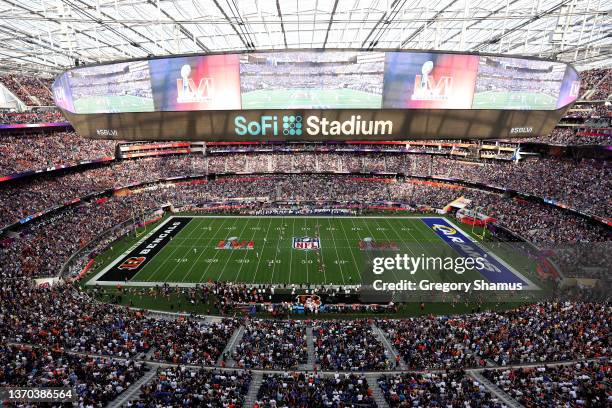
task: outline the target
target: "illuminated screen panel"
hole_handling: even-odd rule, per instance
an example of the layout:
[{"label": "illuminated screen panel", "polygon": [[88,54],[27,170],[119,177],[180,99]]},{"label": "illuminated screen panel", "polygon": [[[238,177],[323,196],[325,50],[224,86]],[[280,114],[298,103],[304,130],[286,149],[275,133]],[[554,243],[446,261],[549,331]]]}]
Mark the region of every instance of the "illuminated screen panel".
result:
[{"label": "illuminated screen panel", "polygon": [[75,111],[72,99],[72,95],[67,73],[64,73],[58,77],[52,86],[52,91],[55,102],[58,107],[65,109],[71,112]]},{"label": "illuminated screen panel", "polygon": [[67,71],[75,112],[80,114],[97,113],[143,112],[150,112],[154,110],[153,97],[150,82],[150,75],[147,61],[139,61],[88,67]]},{"label": "illuminated screen panel", "polygon": [[478,61],[478,56],[465,55],[430,53],[413,53],[387,52],[385,73],[384,77],[383,108],[401,108],[422,109],[426,108],[451,109],[467,109],[471,107]]},{"label": "illuminated screen panel", "polygon": [[241,108],[240,87],[239,56],[235,54],[201,56],[161,59],[150,60],[151,82],[156,111],[184,111],[207,110],[229,110]]},{"label": "illuminated screen panel", "polygon": [[578,74],[572,67],[562,63],[500,56],[483,56],[428,52],[343,51],[327,50],[323,51],[287,51],[216,55],[203,55],[124,62],[72,69],[59,76],[53,85],[53,92],[57,105],[67,111],[78,114],[201,111],[296,109],[348,110],[423,109],[551,110],[567,106],[577,98],[580,84]]},{"label": "illuminated screen panel", "polygon": [[323,51],[316,52],[306,51],[304,52],[276,52],[245,54],[241,56],[240,67],[242,102],[242,109],[380,109],[382,100],[385,56],[383,52]]},{"label": "illuminated screen panel", "polygon": [[547,110],[556,109],[561,83],[565,74],[566,65],[554,62],[493,56],[482,56],[479,63],[472,108],[477,109]]},{"label": "illuminated screen panel", "polygon": [[557,108],[560,108],[574,102],[578,98],[580,89],[580,81],[577,73],[574,69],[567,65],[564,78],[562,83],[558,100],[557,104]]}]

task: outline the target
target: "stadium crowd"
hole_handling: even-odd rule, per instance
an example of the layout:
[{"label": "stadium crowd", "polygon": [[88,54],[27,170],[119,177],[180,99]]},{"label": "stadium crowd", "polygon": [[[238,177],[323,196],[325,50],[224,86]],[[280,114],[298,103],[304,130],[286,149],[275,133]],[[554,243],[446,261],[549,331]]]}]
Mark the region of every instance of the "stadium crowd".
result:
[{"label": "stadium crowd", "polygon": [[47,175],[33,179],[15,182],[3,188],[0,192],[0,225],[12,224],[20,219],[88,195],[110,189],[159,179],[187,174],[202,168],[202,158],[198,156],[189,157],[168,157],[157,159],[147,159],[136,161],[127,161],[94,167],[84,171],[72,171],[59,176]]},{"label": "stadium crowd", "polygon": [[314,323],[313,330],[315,361],[323,370],[359,371],[383,370],[395,367],[396,362],[386,356],[385,348],[376,336],[370,322],[366,320],[356,320],[351,322],[341,321],[318,321]]},{"label": "stadium crowd", "polygon": [[59,284],[52,288],[36,288],[26,280],[4,280],[0,295],[3,302],[7,302],[0,312],[0,338],[67,351],[126,358],[147,357],[152,360],[176,364],[215,365],[231,335],[239,324],[237,320],[225,319],[218,322],[207,323],[197,319],[180,318],[172,319],[156,319],[143,312],[97,302],[90,298],[88,294],[68,284]]},{"label": "stadium crowd", "polygon": [[0,82],[6,86],[9,90],[28,106],[53,106],[54,104],[53,98],[50,90],[53,79],[27,75],[6,74],[1,76],[0,77]]},{"label": "stadium crowd", "polygon": [[86,407],[104,407],[141,377],[146,371],[144,364],[137,361],[84,356],[66,353],[48,348],[44,348],[27,345],[10,345],[0,343],[0,387],[59,387],[69,389],[75,393],[73,400],[77,406]]},{"label": "stadium crowd", "polygon": [[[12,112],[0,110],[0,124],[34,124],[45,123],[62,122],[66,121],[60,111],[54,110],[35,111],[35,110],[24,112]],[[51,152],[56,155],[61,155],[61,149]]]},{"label": "stadium crowd", "polygon": [[604,407],[612,405],[612,395],[610,391],[610,365],[606,358],[599,361],[580,362],[561,366],[544,366],[498,370],[484,370],[483,375],[526,408],[543,407]]},{"label": "stadium crowd", "polygon": [[314,373],[286,372],[282,374],[268,374],[264,375],[263,381],[258,393],[255,407],[260,408],[320,406],[334,408],[359,406],[360,407],[375,407],[376,404],[372,396],[372,391],[365,377],[354,374],[336,374],[331,377],[325,377]]},{"label": "stadium crowd", "polygon": [[74,165],[80,161],[114,157],[114,142],[105,140],[88,140],[84,139],[73,132],[59,132],[50,134],[31,133],[17,136],[0,136],[0,176],[30,171],[40,170],[55,166]]},{"label": "stadium crowd", "polygon": [[455,178],[478,183],[483,183],[555,200],[579,210],[604,217],[612,216],[610,212],[609,197],[605,194],[600,194],[601,191],[612,191],[612,167],[608,161],[583,159],[579,161],[568,159],[528,159],[514,163],[503,164],[497,163],[487,163],[480,165],[476,165],[446,158],[436,157],[430,173],[422,166],[417,168],[426,172],[417,175],[430,175]]},{"label": "stadium crowd", "polygon": [[188,369],[183,366],[176,366],[172,367],[159,367],[155,376],[140,388],[139,399],[130,402],[125,406],[134,408],[161,407],[239,407],[243,406],[244,398],[249,388],[251,380],[251,373],[243,371],[217,371]]},{"label": "stadium crowd", "polygon": [[[150,383],[142,387],[138,406],[157,406],[193,398],[208,402],[213,398],[238,402],[250,380],[249,374],[206,372],[198,373],[182,368],[184,364],[215,366],[223,363],[222,351],[238,326],[246,321],[223,319],[214,323],[186,317],[159,317],[146,312],[95,302],[78,286],[60,283],[47,287],[35,287],[31,281],[20,279],[3,279],[0,286],[0,360],[8,361],[0,374],[0,384],[23,385],[23,378],[33,381],[24,358],[13,356],[24,346],[7,346],[8,342],[37,346],[41,351],[34,357],[33,366],[39,366],[46,358],[52,368],[62,364],[74,367],[75,374],[62,381],[87,382],[100,371],[105,381],[96,381],[100,391],[87,396],[98,401],[113,398],[142,374],[143,367],[133,360],[158,361],[180,366],[161,369]],[[386,370],[398,367],[385,357],[384,347],[374,335],[372,323],[383,330],[411,369],[450,368],[449,358],[457,369],[472,367],[474,360],[455,358],[448,350],[470,353],[497,365],[584,360],[609,356],[612,309],[608,303],[539,303],[504,312],[482,312],[460,316],[438,317],[425,316],[402,320],[284,321],[259,319],[252,333],[271,337],[256,344],[262,356],[276,355],[293,337],[292,328],[299,327],[297,336],[302,337],[303,327],[312,326],[315,362],[319,368],[327,370]],[[361,377],[350,375],[323,377],[312,374],[290,374],[265,376],[257,398],[261,406],[290,406],[295,399],[307,402],[311,398],[329,399],[331,404],[349,401],[370,401],[372,393]],[[407,374],[380,380],[380,384],[388,401],[394,406],[406,401],[442,401],[495,402],[475,383],[458,373],[438,374],[434,377]],[[602,398],[597,388],[587,388],[586,383],[578,392],[580,398]],[[600,370],[585,365],[586,374],[593,371],[592,384],[604,384]],[[508,375],[496,372],[491,379],[505,387]],[[74,352],[107,356],[111,358],[73,356]],[[567,373],[550,371],[562,384]],[[258,341],[258,335],[252,335],[244,341]],[[424,353],[417,357],[409,349]],[[554,393],[545,398],[562,398]]]},{"label": "stadium crowd", "polygon": [[414,318],[402,320],[380,320],[376,323],[386,334],[411,369],[439,369],[484,366],[488,359],[499,365],[551,362],[603,357],[609,355],[609,320],[612,310],[609,304],[567,303],[549,303],[526,306],[507,312],[486,312],[473,315],[446,317]]},{"label": "stadium crowd", "polygon": [[[577,161],[572,160],[534,159],[513,163],[469,163],[442,157],[424,156],[392,156],[382,161],[387,171],[401,171],[416,175],[465,180],[475,183],[483,183],[500,188],[507,188],[557,201],[578,210],[604,217],[610,217],[609,204],[606,196],[597,192],[608,191],[612,185],[611,168],[606,161],[587,160]],[[204,174],[219,157],[208,159],[199,155],[191,155],[184,157],[170,156],[117,162],[78,172],[74,171],[58,176],[49,175],[7,185],[0,192],[0,225],[12,224],[23,218],[90,194],[142,182],[148,182],[169,177]],[[258,176],[256,183],[240,183],[248,178],[235,177],[235,183],[209,183],[198,196],[200,200],[236,197],[255,197],[272,196],[276,199],[305,200],[324,200],[330,196],[335,200],[357,201],[357,197],[362,201],[384,201],[409,199],[412,203],[427,204],[403,183],[338,183],[330,176],[308,176],[285,179],[277,185],[278,176]],[[348,155],[336,161],[329,157],[319,160],[316,154],[294,155],[295,167],[307,171],[313,167],[320,171],[333,171],[337,167],[324,168],[325,162],[342,163],[343,168],[352,169],[351,161],[359,161],[363,170],[363,163],[371,163],[370,169],[378,166],[376,156]],[[241,173],[245,167],[238,167],[239,163],[255,163],[257,156],[230,156],[223,167]],[[279,155],[274,159],[282,166],[284,155]],[[107,153],[102,142],[100,154]],[[255,164],[246,167],[254,168]]]},{"label": "stadium crowd", "polygon": [[551,134],[535,139],[523,139],[524,142],[533,143],[531,142],[567,145],[612,145],[612,134],[604,132],[598,131],[598,129],[563,127],[557,127]]},{"label": "stadium crowd", "polygon": [[606,100],[612,93],[612,87],[610,79],[612,73],[612,69],[608,68],[599,68],[580,72],[581,87],[580,92],[580,99],[595,100]]},{"label": "stadium crowd", "polygon": [[378,381],[385,399],[390,407],[474,407],[501,408],[506,406],[495,397],[481,384],[467,375],[461,370],[453,371],[426,373],[407,373],[381,377]]},{"label": "stadium crowd", "polygon": [[244,322],[245,330],[241,341],[233,351],[232,357],[237,367],[259,369],[297,369],[300,364],[307,364],[306,324],[299,321],[276,322],[268,320],[252,319]]},{"label": "stadium crowd", "polygon": [[[134,214],[134,208],[144,205],[155,206],[154,201],[148,201],[149,196],[138,196],[131,198],[115,199],[104,202],[72,206],[68,209],[34,222],[30,227],[22,230],[19,235],[3,239],[0,243],[0,278],[6,278],[15,277],[56,276],[70,256],[89,241],[95,238],[104,231],[133,218]],[[127,229],[119,229],[114,233],[110,234],[110,240],[126,233]]]}]

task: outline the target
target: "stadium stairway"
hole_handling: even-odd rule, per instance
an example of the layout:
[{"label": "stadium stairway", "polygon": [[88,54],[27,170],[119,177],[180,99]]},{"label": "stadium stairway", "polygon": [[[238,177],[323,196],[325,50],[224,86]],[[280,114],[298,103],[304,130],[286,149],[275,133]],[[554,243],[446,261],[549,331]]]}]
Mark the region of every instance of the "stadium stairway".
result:
[{"label": "stadium stairway", "polygon": [[404,360],[395,349],[392,345],[389,340],[385,335],[382,330],[373,323],[371,325],[373,332],[386,349],[387,356],[395,362],[398,356],[399,356],[398,368],[406,371],[407,367]]},{"label": "stadium stairway", "polygon": [[141,386],[151,380],[157,373],[157,366],[148,365],[149,371],[146,372],[144,376],[134,383],[127,388],[124,392],[120,394],[112,401],[107,405],[110,407],[119,407],[124,406],[127,402],[138,399]]},{"label": "stadium stairway", "polygon": [[249,389],[246,396],[245,395],[244,406],[246,408],[253,407],[256,401],[258,392],[261,385],[263,381],[263,374],[260,372],[253,372],[252,380],[249,386]]},{"label": "stadium stairway", "polygon": [[227,357],[227,361],[226,366],[229,367],[235,367],[235,362],[232,357],[232,353],[237,344],[240,342],[244,334],[245,327],[241,325],[235,330],[227,344],[221,355],[217,361],[217,365],[221,365],[225,355]]},{"label": "stadium stairway", "polygon": [[315,360],[314,346],[313,333],[313,329],[310,325],[306,329],[307,354],[308,359],[306,364],[300,365],[299,370],[314,370]]},{"label": "stadium stairway", "polygon": [[379,374],[369,374],[365,376],[368,383],[369,388],[372,389],[373,393],[372,395],[375,401],[378,408],[389,408],[389,406],[383,395],[382,390],[378,384],[378,380]]},{"label": "stadium stairway", "polygon": [[525,408],[520,403],[512,398],[494,384],[480,374],[480,372],[475,370],[468,370],[467,372],[471,377],[479,382],[489,391],[494,395],[500,399],[503,403],[509,407],[514,408]]}]

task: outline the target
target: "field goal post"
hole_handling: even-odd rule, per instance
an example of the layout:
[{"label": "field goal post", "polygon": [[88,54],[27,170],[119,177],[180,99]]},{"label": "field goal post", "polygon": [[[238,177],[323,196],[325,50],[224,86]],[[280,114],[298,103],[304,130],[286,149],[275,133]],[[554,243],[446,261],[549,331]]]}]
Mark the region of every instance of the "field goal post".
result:
[{"label": "field goal post", "polygon": [[[139,237],[146,234],[147,230],[146,220],[144,208],[142,206],[138,207],[136,205],[132,205],[131,210],[132,217],[132,221],[134,226],[134,236]],[[141,225],[141,229],[139,231],[139,225]]]},{"label": "field goal post", "polygon": [[484,225],[482,225],[482,232],[483,233],[479,234],[475,231],[476,222],[476,218],[477,220],[479,214],[485,214],[484,209],[484,208],[480,206],[476,206],[474,209],[472,227],[472,234],[476,236],[482,240],[480,241],[484,241],[487,228],[487,221],[488,217],[487,216],[484,220]]}]

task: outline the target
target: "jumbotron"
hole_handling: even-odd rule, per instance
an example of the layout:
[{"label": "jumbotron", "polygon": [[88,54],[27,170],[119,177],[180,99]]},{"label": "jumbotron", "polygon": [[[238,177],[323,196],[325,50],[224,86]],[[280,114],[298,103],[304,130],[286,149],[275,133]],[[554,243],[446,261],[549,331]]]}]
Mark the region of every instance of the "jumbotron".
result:
[{"label": "jumbotron", "polygon": [[610,407],[612,216],[611,60],[604,22],[609,2],[539,2],[538,7],[496,2],[308,1],[246,2],[132,1],[61,2],[42,0],[0,5],[3,19],[0,65],[0,406],[287,408],[466,407],[495,408]]}]

